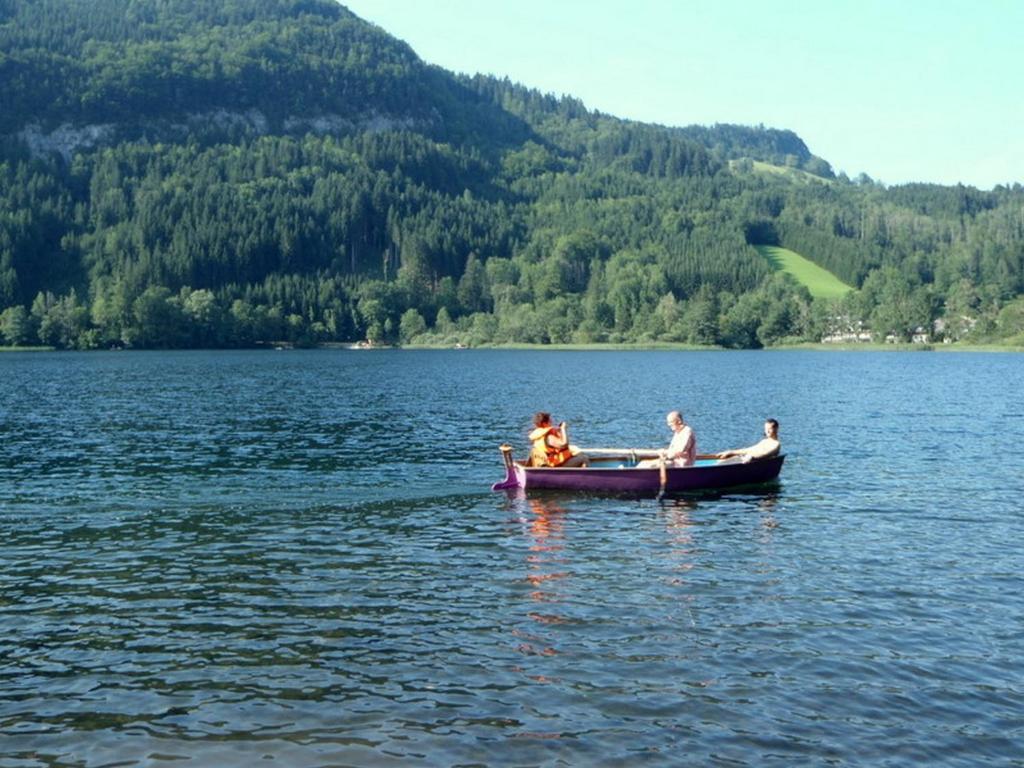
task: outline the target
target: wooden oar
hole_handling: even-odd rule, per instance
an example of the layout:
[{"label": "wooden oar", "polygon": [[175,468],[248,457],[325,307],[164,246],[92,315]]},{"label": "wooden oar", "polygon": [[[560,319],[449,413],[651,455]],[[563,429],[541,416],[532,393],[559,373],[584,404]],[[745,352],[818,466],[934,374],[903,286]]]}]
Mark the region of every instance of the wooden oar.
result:
[{"label": "wooden oar", "polygon": [[[639,459],[656,458],[661,454],[659,449],[610,448],[609,448],[580,448],[580,451],[592,456],[611,458],[628,457],[634,456]],[[695,459],[714,460],[719,458],[718,454],[712,453],[710,454],[696,454]]]},{"label": "wooden oar", "polygon": [[655,458],[660,454],[657,449],[612,448],[611,448],[580,448],[580,451],[592,456],[610,458],[627,458],[631,457],[640,458]]},{"label": "wooden oar", "polygon": [[667,475],[666,460],[663,453],[659,458],[659,479],[660,485],[659,492],[656,499],[660,502],[664,495],[667,482]]}]

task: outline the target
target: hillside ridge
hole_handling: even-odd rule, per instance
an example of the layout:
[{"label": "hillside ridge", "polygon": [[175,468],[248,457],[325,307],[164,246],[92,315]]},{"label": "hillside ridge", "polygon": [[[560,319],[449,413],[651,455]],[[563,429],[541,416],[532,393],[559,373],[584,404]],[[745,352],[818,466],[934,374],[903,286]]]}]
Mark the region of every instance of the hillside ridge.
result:
[{"label": "hillside ridge", "polygon": [[[853,318],[879,335],[902,337],[951,317],[968,319],[946,337],[981,340],[1019,333],[1011,308],[1024,287],[1020,185],[988,191],[932,185],[886,186],[838,175],[792,131],[758,126],[660,126],[615,118],[500,77],[455,75],[421,60],[409,46],[329,0],[0,0],[0,79],[9,105],[0,119],[0,342],[68,347],[246,346],[272,340],[313,343],[360,338],[439,343],[679,342],[751,347],[825,336],[834,317]],[[834,304],[770,268],[753,245],[775,244],[803,255],[857,289]]]}]

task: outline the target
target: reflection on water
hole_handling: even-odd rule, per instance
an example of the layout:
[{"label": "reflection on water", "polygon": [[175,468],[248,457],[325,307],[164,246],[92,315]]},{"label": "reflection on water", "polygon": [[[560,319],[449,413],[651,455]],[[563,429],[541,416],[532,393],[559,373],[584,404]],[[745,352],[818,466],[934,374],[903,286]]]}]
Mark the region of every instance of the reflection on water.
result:
[{"label": "reflection on water", "polygon": [[[524,509],[520,520],[529,542],[525,559],[526,572],[525,578],[530,587],[528,594],[530,604],[526,606],[526,616],[535,626],[527,628],[515,628],[512,633],[518,641],[516,650],[526,656],[554,656],[557,652],[555,635],[549,631],[549,627],[566,623],[570,620],[559,612],[559,608],[568,598],[566,581],[572,576],[566,552],[564,527],[567,510],[551,500],[526,499],[519,505]],[[555,681],[542,672],[519,666],[514,668],[536,683],[550,683]]]},{"label": "reflection on water", "polygon": [[676,561],[669,579],[669,583],[679,587],[685,585],[685,574],[695,567],[695,559],[700,555],[695,543],[697,530],[691,514],[698,509],[698,501],[682,498],[664,500],[661,507],[664,518],[670,557]]},{"label": "reflection on water", "polygon": [[551,583],[568,577],[569,573],[564,569],[567,565],[564,543],[564,520],[567,511],[555,502],[529,498],[528,503],[530,517],[528,518],[529,534],[532,540],[527,558],[528,568],[527,581],[536,588],[530,595],[531,599],[541,602],[553,602],[558,600],[558,592],[544,590],[552,590],[557,584]]}]

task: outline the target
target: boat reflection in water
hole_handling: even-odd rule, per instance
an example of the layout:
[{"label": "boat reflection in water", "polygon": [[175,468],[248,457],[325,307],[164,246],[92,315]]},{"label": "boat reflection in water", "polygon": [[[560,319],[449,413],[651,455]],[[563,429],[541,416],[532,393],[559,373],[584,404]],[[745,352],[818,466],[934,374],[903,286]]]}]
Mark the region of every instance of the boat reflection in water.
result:
[{"label": "boat reflection in water", "polygon": [[564,590],[571,575],[565,550],[564,522],[568,513],[562,506],[549,500],[531,499],[520,501],[523,511],[519,519],[529,540],[525,580],[529,587],[526,615],[530,622],[512,630],[517,652],[537,661],[514,666],[514,670],[536,683],[556,683],[541,658],[558,656],[552,631],[555,626],[569,623],[568,617],[559,612],[560,606],[564,606],[568,599]]},{"label": "boat reflection in water", "polygon": [[564,520],[567,514],[565,509],[554,503],[531,498],[528,502],[531,515],[529,522],[529,529],[532,540],[527,559],[529,566],[527,580],[535,589],[529,596],[534,600],[540,602],[557,602],[561,597],[557,591],[545,591],[557,586],[557,581],[567,578],[569,574],[564,568],[566,561],[564,554]]}]

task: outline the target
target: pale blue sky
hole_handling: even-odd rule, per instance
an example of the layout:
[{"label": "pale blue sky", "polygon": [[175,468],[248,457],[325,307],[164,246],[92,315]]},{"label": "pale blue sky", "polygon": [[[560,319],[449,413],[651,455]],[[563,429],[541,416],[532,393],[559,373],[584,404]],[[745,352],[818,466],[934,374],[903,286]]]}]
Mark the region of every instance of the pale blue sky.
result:
[{"label": "pale blue sky", "polygon": [[625,118],[671,125],[734,123],[792,129],[815,153],[852,177],[862,172],[888,184],[916,181],[969,184],[987,189],[998,183],[1024,182],[1024,0],[779,0],[773,3],[738,0],[438,0],[351,0],[343,3],[355,13],[410,44],[422,59],[453,71],[504,76],[545,92],[577,96],[590,108]]}]

